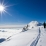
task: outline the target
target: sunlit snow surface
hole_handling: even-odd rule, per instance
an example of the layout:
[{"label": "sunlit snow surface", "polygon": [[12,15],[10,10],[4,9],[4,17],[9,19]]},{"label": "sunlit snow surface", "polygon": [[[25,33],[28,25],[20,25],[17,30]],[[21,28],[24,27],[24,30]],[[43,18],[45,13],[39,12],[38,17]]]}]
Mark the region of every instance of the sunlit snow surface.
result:
[{"label": "sunlit snow surface", "polygon": [[[24,32],[22,32],[22,29],[17,29],[19,30],[13,29],[9,30],[11,29],[7,29],[7,31],[3,32],[5,34],[1,36],[4,38],[6,38],[6,40],[1,43],[0,42],[0,46],[30,46],[33,41],[37,38],[39,30],[40,29],[36,27],[34,28]],[[12,36],[9,38],[7,37]],[[6,30],[6,29],[5,28],[5,30]],[[17,33],[16,34],[16,32],[17,32]],[[8,38],[8,39],[7,40],[7,38]]]},{"label": "sunlit snow surface", "polygon": [[13,34],[17,34],[22,31],[22,28],[16,28],[14,29],[0,29],[0,39],[3,38],[7,39],[9,37],[15,35]]},{"label": "sunlit snow surface", "polygon": [[[43,28],[43,26],[41,26],[41,24],[36,21],[32,21],[32,22],[28,24],[28,27],[24,26],[27,27],[24,29],[28,29],[26,31],[24,30],[23,32],[23,28],[19,28],[11,29],[0,29],[0,46],[46,46],[46,29]],[[40,25],[40,26],[39,27],[39,25]],[[32,27],[33,27],[33,28],[32,29]]]},{"label": "sunlit snow surface", "polygon": [[40,38],[37,44],[37,46],[46,46],[46,29],[42,28],[41,29],[41,33]]}]

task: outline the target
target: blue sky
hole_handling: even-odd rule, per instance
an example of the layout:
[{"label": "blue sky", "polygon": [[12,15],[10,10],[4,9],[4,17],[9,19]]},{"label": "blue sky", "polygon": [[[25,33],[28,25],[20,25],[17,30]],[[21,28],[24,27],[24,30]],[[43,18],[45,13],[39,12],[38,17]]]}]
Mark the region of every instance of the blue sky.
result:
[{"label": "blue sky", "polygon": [[[46,21],[46,0],[4,0],[4,4],[7,3],[6,6],[13,5],[13,6],[7,7],[7,10],[6,10],[9,14],[13,15],[11,16],[4,12],[2,15],[2,19],[0,15],[0,24],[26,24],[30,22],[30,21],[34,21],[35,20],[41,22],[42,22]],[[0,1],[1,1],[2,0],[0,0]],[[15,4],[16,5],[14,5],[14,4]]]}]

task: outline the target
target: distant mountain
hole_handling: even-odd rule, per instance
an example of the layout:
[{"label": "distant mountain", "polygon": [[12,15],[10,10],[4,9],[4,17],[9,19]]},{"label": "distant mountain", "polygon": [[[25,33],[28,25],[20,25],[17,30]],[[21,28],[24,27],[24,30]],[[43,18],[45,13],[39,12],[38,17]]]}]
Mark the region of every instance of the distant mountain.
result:
[{"label": "distant mountain", "polygon": [[41,26],[43,24],[36,21],[31,21],[31,22],[24,27],[23,28],[23,32],[25,29],[25,31],[29,29],[33,28],[37,26]]}]

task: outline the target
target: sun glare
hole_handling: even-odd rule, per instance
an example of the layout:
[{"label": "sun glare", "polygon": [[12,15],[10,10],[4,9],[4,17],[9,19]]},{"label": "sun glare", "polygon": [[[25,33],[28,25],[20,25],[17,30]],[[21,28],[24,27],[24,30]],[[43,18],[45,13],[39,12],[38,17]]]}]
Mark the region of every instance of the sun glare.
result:
[{"label": "sun glare", "polygon": [[7,13],[8,15],[13,16],[7,12],[8,9],[7,8],[11,6],[14,6],[12,5],[6,5],[8,4],[4,3],[4,1],[1,2],[0,0],[0,15],[2,16],[3,13]]},{"label": "sun glare", "polygon": [[0,12],[3,12],[5,8],[3,5],[0,5]]}]

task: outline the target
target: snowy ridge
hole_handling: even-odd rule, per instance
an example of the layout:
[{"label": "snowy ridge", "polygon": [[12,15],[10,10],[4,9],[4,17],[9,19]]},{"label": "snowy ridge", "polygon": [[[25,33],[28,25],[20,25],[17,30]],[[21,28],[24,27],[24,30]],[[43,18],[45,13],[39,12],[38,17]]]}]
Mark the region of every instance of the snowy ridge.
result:
[{"label": "snowy ridge", "polygon": [[34,26],[41,26],[42,24],[36,21],[32,21],[27,25]]},{"label": "snowy ridge", "polygon": [[34,28],[35,27],[43,25],[42,24],[36,21],[32,21],[27,25],[29,26],[28,29]]},{"label": "snowy ridge", "polygon": [[42,26],[42,23],[40,23],[36,21],[32,21],[24,27],[22,31],[23,31],[23,32],[28,30],[31,29],[36,28],[34,27]]}]

